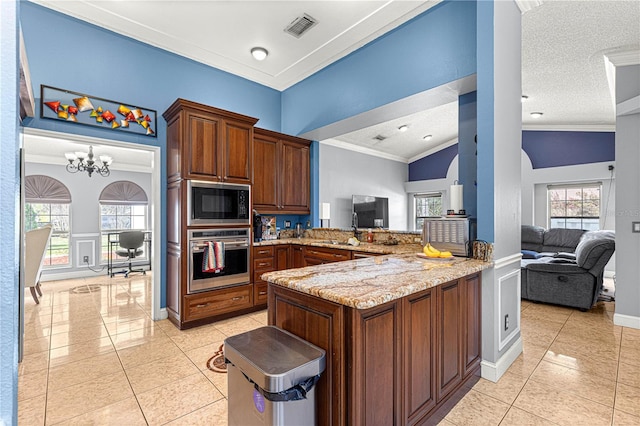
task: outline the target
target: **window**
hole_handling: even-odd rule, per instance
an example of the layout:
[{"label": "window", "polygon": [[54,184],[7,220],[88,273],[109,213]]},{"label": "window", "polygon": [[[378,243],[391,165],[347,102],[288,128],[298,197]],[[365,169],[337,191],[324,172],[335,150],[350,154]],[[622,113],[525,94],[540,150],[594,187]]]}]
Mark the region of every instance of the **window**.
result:
[{"label": "window", "polygon": [[550,228],[582,229],[589,230],[599,230],[599,224],[600,207],[601,195],[601,183],[588,183],[590,184],[572,185],[548,185],[549,224]]},{"label": "window", "polygon": [[[117,181],[105,187],[99,197],[100,207],[101,245],[101,259],[103,263],[107,262],[109,254],[108,239],[108,234],[125,230],[146,230],[148,222],[148,200],[146,194],[142,188],[133,182],[127,181]],[[146,253],[139,259],[146,259]]]},{"label": "window", "polygon": [[442,193],[431,193],[429,194],[417,194],[414,196],[415,200],[415,222],[416,230],[422,230],[424,221],[425,218],[432,217],[442,217]]},{"label": "window", "polygon": [[52,232],[43,265],[47,268],[66,266],[70,265],[70,210],[71,196],[65,185],[56,179],[42,175],[31,175],[25,177],[25,231],[39,228],[48,224],[52,224]]}]

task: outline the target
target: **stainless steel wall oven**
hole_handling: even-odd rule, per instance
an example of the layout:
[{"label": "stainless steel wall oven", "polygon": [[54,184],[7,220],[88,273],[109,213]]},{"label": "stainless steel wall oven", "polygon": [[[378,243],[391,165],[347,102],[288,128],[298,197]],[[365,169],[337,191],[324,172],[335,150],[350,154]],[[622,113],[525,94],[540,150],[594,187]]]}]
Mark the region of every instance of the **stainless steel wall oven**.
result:
[{"label": "stainless steel wall oven", "polygon": [[[188,245],[189,249],[188,268],[188,293],[191,294],[216,288],[248,283],[250,282],[250,228],[242,228],[230,229],[222,229],[188,230]],[[203,272],[203,261],[205,250],[209,242],[224,242],[224,268],[217,272]]]}]

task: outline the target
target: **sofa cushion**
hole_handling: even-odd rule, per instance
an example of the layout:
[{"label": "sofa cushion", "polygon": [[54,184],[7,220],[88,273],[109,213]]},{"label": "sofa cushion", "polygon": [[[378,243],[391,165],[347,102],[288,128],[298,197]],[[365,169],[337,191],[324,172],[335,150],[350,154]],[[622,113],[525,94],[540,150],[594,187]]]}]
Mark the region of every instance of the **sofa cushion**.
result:
[{"label": "sofa cushion", "polygon": [[542,251],[543,240],[545,231],[546,230],[542,227],[530,225],[521,225],[521,249],[539,252]]},{"label": "sofa cushion", "polygon": [[615,234],[611,231],[606,231],[590,231],[585,233],[580,240],[575,252],[576,256],[576,261],[579,267],[589,270],[594,267],[603,254],[608,250],[612,252],[615,248]]},{"label": "sofa cushion", "polygon": [[562,252],[574,252],[582,236],[587,231],[575,229],[553,228],[548,230],[544,233],[543,246],[543,250],[539,251]]}]

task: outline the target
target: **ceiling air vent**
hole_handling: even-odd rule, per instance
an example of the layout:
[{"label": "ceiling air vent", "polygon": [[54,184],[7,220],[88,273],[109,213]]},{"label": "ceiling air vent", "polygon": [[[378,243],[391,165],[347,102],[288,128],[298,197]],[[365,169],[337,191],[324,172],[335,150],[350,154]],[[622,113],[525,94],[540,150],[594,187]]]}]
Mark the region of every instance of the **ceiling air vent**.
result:
[{"label": "ceiling air vent", "polygon": [[382,141],[386,139],[387,138],[383,136],[379,134],[380,135],[378,135],[374,137],[373,138],[373,139],[378,141]]},{"label": "ceiling air vent", "polygon": [[311,28],[317,24],[316,20],[307,14],[303,14],[292,21],[284,30],[287,33],[297,38],[299,38],[306,32]]}]

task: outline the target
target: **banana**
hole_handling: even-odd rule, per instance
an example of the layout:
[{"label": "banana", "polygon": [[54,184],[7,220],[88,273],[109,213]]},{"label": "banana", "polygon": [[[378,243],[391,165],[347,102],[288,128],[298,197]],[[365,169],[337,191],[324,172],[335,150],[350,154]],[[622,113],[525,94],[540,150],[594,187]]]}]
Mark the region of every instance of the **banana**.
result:
[{"label": "banana", "polygon": [[439,257],[441,252],[429,244],[431,243],[427,243],[424,247],[423,249],[423,253],[428,257],[436,258]]},{"label": "banana", "polygon": [[449,251],[441,251],[439,255],[440,258],[447,258],[452,257],[452,253]]}]

